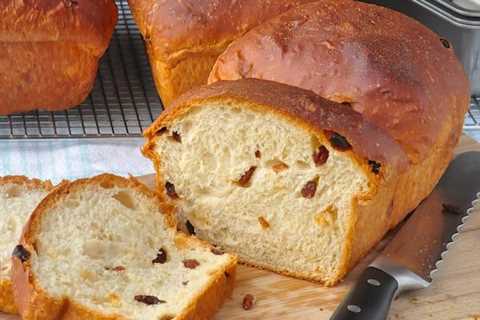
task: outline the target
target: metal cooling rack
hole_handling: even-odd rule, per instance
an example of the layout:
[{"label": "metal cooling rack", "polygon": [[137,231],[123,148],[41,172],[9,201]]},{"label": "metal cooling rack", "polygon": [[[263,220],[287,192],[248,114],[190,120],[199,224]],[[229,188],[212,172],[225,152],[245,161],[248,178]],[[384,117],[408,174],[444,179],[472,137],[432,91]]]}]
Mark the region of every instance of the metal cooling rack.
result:
[{"label": "metal cooling rack", "polygon": [[480,132],[480,97],[473,97],[471,100],[471,106],[469,111],[466,116],[464,128],[466,131],[475,130],[479,130]]},{"label": "metal cooling rack", "polygon": [[162,110],[162,104],[157,94],[141,36],[125,0],[116,0],[119,11],[119,20],[109,48],[101,62],[94,89],[86,101],[79,106],[70,110],[53,112],[43,111],[37,111],[6,116],[0,116],[0,139],[71,138],[131,137],[140,136],[143,130],[149,126]]},{"label": "metal cooling rack", "polygon": [[[86,101],[79,106],[70,110],[53,112],[43,111],[37,111],[6,116],[0,116],[0,139],[71,138],[135,137],[141,134],[163,110],[162,104],[155,90],[154,83],[141,36],[132,16],[126,0],[116,0],[119,11],[119,20],[109,48],[101,62],[94,89]],[[480,97],[472,98],[470,112],[466,115],[464,130],[469,131],[480,130]]]}]

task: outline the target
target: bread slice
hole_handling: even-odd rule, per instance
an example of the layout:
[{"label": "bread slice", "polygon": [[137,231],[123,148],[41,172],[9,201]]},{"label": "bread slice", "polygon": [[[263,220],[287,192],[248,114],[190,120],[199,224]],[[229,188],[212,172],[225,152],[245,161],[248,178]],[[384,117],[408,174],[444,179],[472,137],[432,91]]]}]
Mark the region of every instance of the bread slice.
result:
[{"label": "bread slice", "polygon": [[242,262],[294,276],[323,282],[328,285],[334,285],[388,231],[390,222],[389,210],[397,177],[405,169],[407,162],[406,154],[389,135],[369,122],[348,106],[327,101],[306,90],[263,80],[244,80],[220,82],[192,91],[175,102],[146,132],[148,141],[143,150],[145,155],[154,161],[157,172],[157,185],[165,200],[177,206],[180,217],[200,237],[238,254]]},{"label": "bread slice", "polygon": [[89,179],[79,180],[60,187],[47,196],[35,210],[26,227],[20,244],[16,248],[13,258],[13,272],[15,300],[24,320],[59,319],[133,319],[137,320],[198,319],[208,319],[219,307],[232,290],[235,276],[236,258],[228,254],[223,254],[204,242],[176,231],[175,220],[167,207],[161,205],[156,195],[134,179],[128,179],[106,174]]},{"label": "bread slice", "polygon": [[0,177],[0,312],[12,313],[16,313],[16,307],[14,303],[12,288],[12,284],[10,279],[11,271],[11,255],[14,248],[20,238],[23,227],[33,210],[52,188],[52,184],[48,181],[44,182],[35,179],[31,180],[22,176],[8,176],[6,177]]}]

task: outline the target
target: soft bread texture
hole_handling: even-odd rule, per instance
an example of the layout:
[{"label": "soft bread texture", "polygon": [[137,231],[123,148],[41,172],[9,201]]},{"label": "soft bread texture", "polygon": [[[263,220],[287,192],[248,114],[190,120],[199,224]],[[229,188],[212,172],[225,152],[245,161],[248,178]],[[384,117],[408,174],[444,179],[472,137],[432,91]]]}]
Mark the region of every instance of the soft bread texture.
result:
[{"label": "soft bread texture", "polygon": [[114,0],[86,0],[82,1],[64,0],[31,0],[27,1],[0,1],[0,8],[0,95],[0,115],[36,109],[58,110],[76,106],[84,100],[93,87],[99,60],[107,48],[117,20],[117,9]]},{"label": "soft bread texture", "polygon": [[136,21],[145,40],[156,85],[165,106],[169,106],[175,98],[193,87],[206,84],[210,72],[217,58],[234,39],[238,38],[253,27],[275,16],[301,4],[311,2],[316,0],[185,0],[181,1],[173,0],[158,1],[150,0],[128,0]]},{"label": "soft bread texture", "polygon": [[209,319],[233,289],[236,261],[235,256],[217,253],[210,245],[176,231],[175,220],[168,207],[161,205],[157,196],[132,178],[126,179],[111,175],[102,175],[91,179],[79,180],[60,187],[47,196],[35,210],[25,229],[21,243],[23,249],[28,253],[27,258],[17,255],[13,257],[13,272],[15,299],[24,320],[59,319],[133,319],[137,320],[198,319]]},{"label": "soft bread texture", "polygon": [[325,98],[349,105],[367,119],[390,134],[393,139],[398,142],[409,158],[410,164],[408,171],[400,177],[392,208],[392,227],[400,221],[428,195],[441,177],[453,155],[453,151],[461,134],[464,116],[468,109],[470,96],[467,77],[451,46],[430,30],[415,20],[387,8],[350,0],[325,0],[297,7],[253,29],[232,44],[218,59],[209,78],[210,83],[220,80],[233,80],[243,78],[256,78],[275,81],[311,90]]},{"label": "soft bread texture", "polygon": [[22,176],[8,176],[0,178],[0,312],[12,313],[16,313],[12,289],[12,284],[10,279],[11,273],[11,255],[21,236],[22,229],[34,209],[52,188],[52,184],[48,181],[44,182],[37,180],[31,180]]},{"label": "soft bread texture", "polygon": [[[175,205],[182,222],[191,224],[198,236],[238,254],[242,262],[278,272],[333,285],[383,236],[390,226],[390,208],[398,176],[405,171],[408,160],[404,152],[389,135],[366,120],[351,108],[325,100],[308,91],[268,81],[249,79],[236,81],[218,82],[212,85],[193,90],[177,100],[146,132],[148,141],[143,150],[145,155],[153,160],[156,168],[158,188],[165,200]],[[328,154],[324,161],[316,160],[314,156],[321,149]],[[335,137],[347,143],[342,149]]]}]

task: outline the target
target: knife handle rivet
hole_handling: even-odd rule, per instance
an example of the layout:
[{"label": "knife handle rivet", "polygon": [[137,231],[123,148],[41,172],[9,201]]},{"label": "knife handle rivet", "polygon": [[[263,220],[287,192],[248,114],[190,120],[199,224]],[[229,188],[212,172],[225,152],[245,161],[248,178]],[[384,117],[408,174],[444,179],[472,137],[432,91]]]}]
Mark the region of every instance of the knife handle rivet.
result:
[{"label": "knife handle rivet", "polygon": [[347,310],[353,313],[359,313],[363,310],[357,305],[348,305],[347,308]]},{"label": "knife handle rivet", "polygon": [[373,286],[379,287],[380,285],[381,287],[381,282],[375,279],[369,279],[368,278],[367,283]]}]

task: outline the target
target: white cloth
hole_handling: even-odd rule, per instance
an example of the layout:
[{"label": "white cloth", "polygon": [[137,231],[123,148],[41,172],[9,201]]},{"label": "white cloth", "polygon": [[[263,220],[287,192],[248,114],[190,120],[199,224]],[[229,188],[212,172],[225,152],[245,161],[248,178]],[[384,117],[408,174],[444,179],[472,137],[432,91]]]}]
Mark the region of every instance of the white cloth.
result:
[{"label": "white cloth", "polygon": [[8,140],[0,141],[0,176],[11,175],[23,175],[34,178],[49,179],[55,184],[64,179],[73,179],[91,176],[107,172],[125,176],[129,174],[137,176],[154,173],[152,163],[142,155],[140,149],[144,142],[144,138],[119,138],[103,139],[70,139],[48,140]]}]

